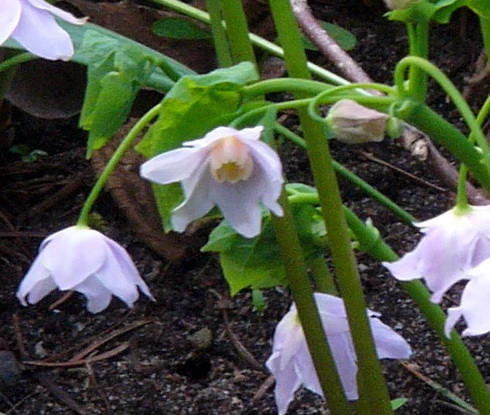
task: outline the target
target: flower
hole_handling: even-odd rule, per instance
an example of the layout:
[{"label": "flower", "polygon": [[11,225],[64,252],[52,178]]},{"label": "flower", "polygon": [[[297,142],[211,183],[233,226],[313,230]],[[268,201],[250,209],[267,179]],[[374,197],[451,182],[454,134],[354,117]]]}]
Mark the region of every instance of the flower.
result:
[{"label": "flower", "polygon": [[335,103],[330,109],[326,118],[336,139],[348,144],[358,144],[368,142],[378,142],[383,140],[389,117],[388,115],[365,107],[352,100],[346,99],[342,99]]},{"label": "flower", "polygon": [[[275,392],[275,398],[279,414],[285,414],[290,403],[293,399],[295,391],[302,385],[313,392],[322,395],[322,390],[308,348],[294,303],[288,312],[279,323],[276,328],[273,341],[273,352],[265,364],[274,376],[276,381]],[[358,399],[358,392],[356,380],[357,370],[357,360],[350,333],[343,300],[329,294],[315,293],[315,298],[323,325],[347,399],[352,400]],[[376,318],[379,314],[367,310],[377,352],[379,358],[408,359],[411,354],[411,348],[403,338]]]},{"label": "flower", "polygon": [[0,46],[10,37],[14,39],[28,51],[43,58],[51,60],[69,60],[75,51],[69,34],[56,23],[54,15],[73,24],[81,25],[85,23],[87,19],[79,19],[68,13],[42,0],[0,0]]},{"label": "flower", "polygon": [[20,302],[24,305],[37,303],[55,289],[66,290],[73,290],[84,294],[88,300],[87,308],[90,312],[95,313],[102,311],[108,306],[113,295],[119,298],[130,308],[139,297],[138,288],[147,296],[154,300],[146,284],[140,276],[126,250],[118,244],[97,231],[84,226],[72,226],[47,237],[41,244],[39,253],[21,283],[16,294]]},{"label": "flower", "polygon": [[181,181],[185,195],[185,201],[173,211],[172,222],[174,230],[180,232],[184,231],[188,224],[208,213],[215,205],[219,207],[224,217],[237,232],[248,238],[254,237],[260,233],[262,213],[260,207],[260,202],[278,216],[283,214],[282,207],[276,202],[282,190],[282,169],[279,157],[269,146],[259,140],[263,126],[238,130],[227,127],[219,127],[208,133],[204,138],[182,143],[186,147],[174,150],[159,155],[142,164],[140,172],[141,176],[157,183],[164,184]]},{"label": "flower", "polygon": [[461,210],[456,207],[432,219],[416,224],[425,235],[414,250],[406,254],[398,261],[391,263],[384,262],[383,265],[388,268],[394,277],[400,280],[405,281],[424,278],[426,285],[433,293],[431,298],[433,302],[439,303],[447,290],[458,281],[471,278],[469,271],[490,256],[490,205],[488,206],[471,206],[467,209]]},{"label": "flower", "polygon": [[490,304],[489,300],[490,296],[490,258],[482,262],[477,266],[466,273],[469,280],[464,289],[461,298],[459,307],[452,307],[448,309],[448,315],[445,325],[445,333],[448,338],[451,331],[459,319],[463,317],[466,322],[468,327],[462,332],[463,336],[472,336],[485,334],[490,331]]}]

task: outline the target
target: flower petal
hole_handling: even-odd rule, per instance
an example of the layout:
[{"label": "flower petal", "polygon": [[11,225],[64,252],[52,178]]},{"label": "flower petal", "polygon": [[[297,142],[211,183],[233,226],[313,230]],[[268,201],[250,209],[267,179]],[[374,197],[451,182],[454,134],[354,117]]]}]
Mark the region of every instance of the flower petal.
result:
[{"label": "flower petal", "polygon": [[72,57],[74,50],[70,36],[57,23],[54,17],[48,11],[39,9],[31,5],[29,1],[23,0],[22,11],[19,22],[15,29],[12,33],[12,37],[16,40],[28,51],[38,56],[51,60],[58,60],[56,59],[68,60]]},{"label": "flower petal", "polygon": [[[37,257],[32,264],[30,268],[26,274],[21,282],[17,291],[16,295],[19,301],[26,307],[27,303],[25,299],[33,289],[39,290],[35,296],[28,298],[29,303],[35,303],[44,297],[40,297],[41,287],[48,287],[45,283],[46,280],[51,280],[49,271],[45,268],[41,259]],[[34,299],[39,299],[35,302]]]},{"label": "flower petal", "polygon": [[97,313],[102,311],[107,308],[112,298],[111,292],[107,289],[104,286],[97,278],[91,277],[74,287],[73,290],[82,293],[87,299],[87,308],[89,312],[93,313]]},{"label": "flower petal", "polygon": [[208,155],[208,151],[204,149],[179,148],[156,156],[142,164],[140,168],[140,175],[145,178],[157,183],[163,184],[167,184],[187,179],[194,174],[204,161]]},{"label": "flower petal", "polygon": [[380,321],[379,319],[371,317],[369,320],[375,343],[377,354],[379,359],[389,358],[394,359],[409,359],[412,352],[411,348],[404,338],[388,326]]},{"label": "flower petal", "polygon": [[50,271],[52,278],[61,290],[68,290],[79,284],[87,278],[95,273],[104,265],[106,257],[104,236],[95,230],[76,227],[70,227],[53,235],[39,255],[46,269]]},{"label": "flower petal", "polygon": [[85,24],[88,18],[75,18],[72,14],[50,4],[42,0],[21,0],[24,6],[27,3],[40,10],[44,10],[72,24],[79,25]]},{"label": "flower petal", "polygon": [[20,0],[2,0],[0,3],[0,45],[4,43],[11,35],[14,30],[18,24],[21,14],[21,4]]}]

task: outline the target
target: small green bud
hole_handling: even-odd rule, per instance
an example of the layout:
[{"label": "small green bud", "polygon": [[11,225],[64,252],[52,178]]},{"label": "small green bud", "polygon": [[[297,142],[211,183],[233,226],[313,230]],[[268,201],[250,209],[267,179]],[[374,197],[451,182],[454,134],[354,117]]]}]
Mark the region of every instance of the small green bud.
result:
[{"label": "small green bud", "polygon": [[358,144],[368,142],[378,142],[383,140],[387,122],[390,117],[388,115],[365,107],[352,100],[347,99],[343,99],[332,105],[326,118],[334,137],[338,140],[348,144]]}]

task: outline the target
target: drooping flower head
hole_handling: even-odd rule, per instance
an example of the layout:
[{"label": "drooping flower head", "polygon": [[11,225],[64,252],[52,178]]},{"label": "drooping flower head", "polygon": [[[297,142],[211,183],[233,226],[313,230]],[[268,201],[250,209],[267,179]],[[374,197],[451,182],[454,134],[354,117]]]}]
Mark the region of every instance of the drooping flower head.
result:
[{"label": "drooping flower head", "polygon": [[51,60],[69,60],[72,56],[74,52],[73,44],[68,33],[59,26],[55,20],[56,16],[70,23],[79,25],[85,23],[87,19],[79,19],[68,13],[42,0],[0,0],[0,46],[10,37],[14,39],[28,51],[43,58]]},{"label": "drooping flower head", "polygon": [[330,109],[326,118],[334,136],[338,140],[348,144],[359,144],[369,142],[378,142],[383,140],[387,126],[387,122],[390,117],[386,114],[365,107],[350,99],[342,99],[335,103]]},{"label": "drooping flower head", "polygon": [[193,221],[207,214],[214,206],[218,206],[224,217],[237,232],[246,237],[254,237],[260,233],[261,221],[261,204],[277,215],[282,215],[282,209],[277,201],[282,190],[282,169],[279,157],[268,145],[259,140],[263,126],[238,130],[227,127],[219,127],[207,134],[204,138],[183,143],[184,147],[161,154],[144,163],[140,171],[141,176],[157,183],[164,184],[181,181],[185,195],[185,201],[175,209],[172,215],[173,229],[181,233]]},{"label": "drooping flower head", "polygon": [[[275,377],[275,398],[278,409],[279,415],[285,414],[290,403],[293,399],[295,391],[302,385],[311,391],[323,396],[321,388],[306,341],[296,308],[294,303],[288,312],[279,323],[276,328],[273,341],[273,351],[266,363],[267,367]],[[342,299],[328,294],[315,293],[315,298],[319,311],[321,319],[347,399],[352,400],[358,400],[358,391],[356,379],[357,373],[357,360],[348,324],[345,307]],[[377,352],[379,358],[408,359],[411,354],[411,348],[403,338],[378,319],[379,314],[372,311],[367,310]]]},{"label": "drooping flower head", "polygon": [[398,261],[391,263],[383,263],[396,279],[406,281],[423,278],[428,288],[433,292],[432,297],[433,302],[439,303],[446,291],[459,281],[472,278],[468,271],[490,256],[490,206],[473,206],[463,212],[455,208],[441,215],[426,221],[416,224],[424,234],[420,242],[414,250],[406,254]]},{"label": "drooping flower head", "polygon": [[24,305],[37,303],[55,289],[76,291],[85,295],[88,301],[87,308],[92,313],[100,312],[106,308],[114,295],[131,307],[139,297],[138,288],[149,298],[153,298],[146,284],[140,276],[127,251],[113,240],[90,228],[81,226],[73,226],[51,235],[42,242],[39,253],[19,286],[17,293],[17,299]]}]

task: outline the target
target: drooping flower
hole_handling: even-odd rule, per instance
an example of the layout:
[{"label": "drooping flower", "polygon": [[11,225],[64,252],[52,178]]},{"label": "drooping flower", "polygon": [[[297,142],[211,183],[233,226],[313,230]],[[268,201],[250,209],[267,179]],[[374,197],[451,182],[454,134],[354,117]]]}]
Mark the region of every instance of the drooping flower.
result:
[{"label": "drooping flower", "polygon": [[467,324],[467,328],[461,333],[465,336],[470,336],[481,335],[490,332],[490,258],[482,262],[477,266],[466,273],[469,280],[464,289],[461,298],[459,307],[452,307],[448,309],[448,315],[445,325],[445,334],[449,337],[451,330],[462,316]]},{"label": "drooping flower", "polygon": [[141,176],[157,183],[164,184],[181,181],[185,196],[185,201],[173,211],[172,222],[174,230],[181,232],[193,221],[207,214],[217,204],[224,217],[237,232],[250,239],[260,233],[262,215],[260,205],[261,203],[276,215],[282,215],[282,209],[277,201],[281,193],[283,180],[281,163],[277,154],[266,144],[259,140],[263,126],[239,130],[227,127],[219,127],[208,133],[204,138],[183,143],[185,147],[161,154],[144,163],[140,171]]},{"label": "drooping flower", "polygon": [[[322,391],[305,338],[296,307],[294,303],[288,312],[279,323],[276,328],[273,341],[273,351],[266,363],[267,367],[275,377],[275,398],[278,409],[279,415],[285,414],[290,403],[293,399],[295,391],[302,385],[311,391],[323,396]],[[356,379],[357,371],[357,360],[349,329],[345,307],[342,299],[328,294],[315,293],[315,298],[319,311],[321,319],[347,399],[352,400],[358,400],[358,391]],[[403,338],[378,319],[379,314],[372,311],[367,310],[377,352],[379,358],[408,359],[411,354],[411,348]]]},{"label": "drooping flower", "polygon": [[394,277],[400,280],[405,281],[423,278],[427,286],[433,293],[431,298],[433,302],[439,303],[446,291],[459,281],[472,278],[468,271],[490,256],[490,205],[488,206],[472,206],[463,211],[454,208],[432,219],[416,224],[424,235],[415,249],[405,255],[398,261],[391,263],[384,262],[383,265],[388,268]]},{"label": "drooping flower", "polygon": [[390,117],[386,114],[365,107],[350,99],[342,99],[335,103],[330,109],[326,118],[334,136],[338,140],[348,144],[359,144],[367,142],[378,142],[383,140],[387,126],[387,122]]},{"label": "drooping flower", "polygon": [[127,251],[117,243],[99,232],[84,226],[72,226],[51,235],[42,242],[39,253],[21,283],[16,294],[20,302],[24,305],[37,303],[55,289],[76,291],[85,295],[88,301],[87,308],[92,313],[100,312],[106,308],[114,295],[131,307],[139,297],[138,288],[147,296],[154,300],[146,284],[140,276]]},{"label": "drooping flower", "polygon": [[68,13],[42,0],[0,0],[0,46],[10,37],[14,39],[28,51],[43,58],[51,60],[69,60],[72,56],[74,52],[73,44],[68,33],[59,26],[55,20],[56,16],[70,23],[79,25],[85,23],[87,19],[79,19]]}]

